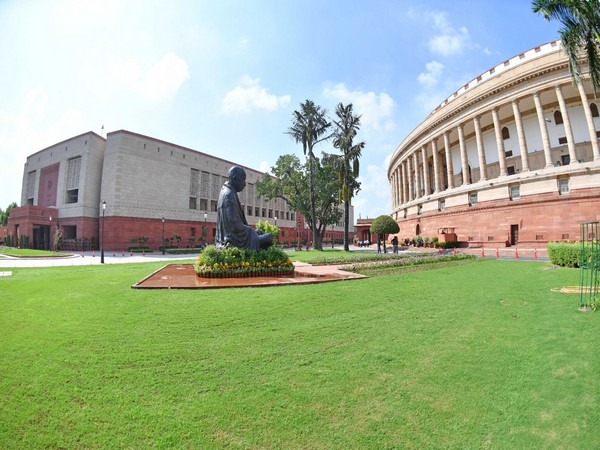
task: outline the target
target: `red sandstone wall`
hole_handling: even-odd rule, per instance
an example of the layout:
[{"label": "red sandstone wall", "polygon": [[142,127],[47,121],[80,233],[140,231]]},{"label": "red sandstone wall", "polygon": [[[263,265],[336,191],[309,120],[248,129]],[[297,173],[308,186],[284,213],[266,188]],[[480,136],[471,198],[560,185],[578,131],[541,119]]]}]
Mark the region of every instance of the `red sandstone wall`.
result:
[{"label": "red sandstone wall", "polygon": [[426,213],[419,216],[398,220],[400,227],[399,237],[410,239],[416,235],[417,224],[420,228],[421,235],[432,237],[437,235],[438,229],[445,227],[455,228],[458,240],[466,245],[492,247],[504,246],[510,239],[511,225],[518,225],[519,229],[518,245],[527,245],[531,247],[545,247],[547,241],[580,240],[580,222],[600,221],[600,198],[597,193],[591,190],[574,192],[565,195],[551,194],[537,195],[512,201],[480,203],[471,207],[462,207],[454,210],[448,209],[441,213]]}]

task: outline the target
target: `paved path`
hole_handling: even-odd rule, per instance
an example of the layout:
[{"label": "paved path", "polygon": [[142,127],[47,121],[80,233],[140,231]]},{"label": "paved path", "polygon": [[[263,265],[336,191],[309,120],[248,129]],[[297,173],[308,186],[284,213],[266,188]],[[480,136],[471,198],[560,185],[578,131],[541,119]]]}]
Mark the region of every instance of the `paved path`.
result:
[{"label": "paved path", "polygon": [[[0,271],[4,268],[31,267],[71,266],[82,265],[97,265],[101,264],[100,252],[86,252],[84,253],[70,254],[70,256],[47,258],[19,258],[9,257],[0,254]],[[507,248],[484,248],[482,253],[482,248],[463,248],[457,249],[457,254],[464,253],[482,257],[507,260],[539,260],[544,261],[548,260],[546,249],[532,249],[513,247]],[[119,253],[105,252],[105,264],[115,264],[160,261],[173,262],[184,260],[194,259],[198,253],[183,255],[173,255],[157,253],[139,254]],[[401,247],[400,253],[410,252],[421,253],[425,252],[438,253],[438,249],[432,249],[413,247]],[[351,247],[351,251],[376,252],[376,244],[366,248]],[[453,249],[443,250],[444,254],[453,254]]]},{"label": "paved path", "polygon": [[[84,252],[86,253],[71,254],[65,253],[66,256],[61,257],[43,258],[17,258],[0,255],[0,269],[7,268],[30,267],[74,266],[83,265],[101,265],[101,258],[99,252]],[[128,252],[123,257],[123,253],[111,253],[105,252],[104,264],[112,264],[133,263],[159,261],[177,261],[187,259],[194,259],[198,253],[183,255],[173,255],[157,253],[151,253],[144,255],[134,253],[132,257]]]}]

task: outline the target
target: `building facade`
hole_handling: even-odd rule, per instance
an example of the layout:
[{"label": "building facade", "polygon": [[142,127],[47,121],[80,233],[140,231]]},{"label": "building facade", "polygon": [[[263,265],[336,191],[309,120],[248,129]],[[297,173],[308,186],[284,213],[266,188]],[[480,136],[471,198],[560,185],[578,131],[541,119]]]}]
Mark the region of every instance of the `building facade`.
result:
[{"label": "building facade", "polygon": [[427,118],[406,137],[393,154],[388,169],[388,178],[391,186],[392,214],[400,226],[399,237],[411,239],[415,236],[451,236],[465,245],[495,247],[509,245],[545,246],[548,241],[580,240],[580,223],[600,220],[600,116],[600,97],[596,99],[584,65],[583,83],[574,85],[568,67],[568,62],[559,41],[553,41],[530,50],[501,63],[462,87],[431,112]]},{"label": "building facade", "polygon": [[[70,250],[87,250],[103,248],[108,251],[121,252],[130,247],[145,246],[156,250],[164,244],[182,247],[192,247],[205,242],[214,242],[218,198],[222,184],[227,180],[228,172],[235,163],[171,143],[121,129],[108,134],[106,138],[90,132],[68,139],[29,156],[25,164],[22,189],[21,206],[11,210],[7,232],[22,246],[45,249],[55,249],[57,230],[61,235],[60,247]],[[265,200],[257,195],[254,185],[264,174],[246,167],[246,188],[239,194],[249,225],[254,226],[260,220],[267,220],[280,228],[279,242],[294,244],[297,240],[307,239],[303,217],[290,210],[282,199]],[[338,225],[332,228],[326,236],[342,241],[343,228]]]}]

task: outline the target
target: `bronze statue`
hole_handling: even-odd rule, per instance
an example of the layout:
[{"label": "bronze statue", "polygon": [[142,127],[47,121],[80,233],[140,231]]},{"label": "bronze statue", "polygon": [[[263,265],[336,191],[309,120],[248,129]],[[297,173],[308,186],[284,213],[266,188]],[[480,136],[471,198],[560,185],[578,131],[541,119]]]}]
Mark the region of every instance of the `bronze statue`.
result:
[{"label": "bronze statue", "polygon": [[223,248],[228,246],[232,246],[257,250],[268,247],[274,242],[271,234],[263,234],[249,226],[245,217],[244,211],[237,193],[242,191],[246,184],[246,172],[242,167],[236,166],[232,166],[228,173],[228,180],[222,185],[217,207],[217,225],[215,243],[217,248]]}]

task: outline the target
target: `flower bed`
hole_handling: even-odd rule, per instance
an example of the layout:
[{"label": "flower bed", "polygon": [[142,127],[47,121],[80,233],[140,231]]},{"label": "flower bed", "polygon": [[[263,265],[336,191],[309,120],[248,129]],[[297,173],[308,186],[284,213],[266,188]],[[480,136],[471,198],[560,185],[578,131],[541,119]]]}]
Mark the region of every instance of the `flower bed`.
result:
[{"label": "flower bed", "polygon": [[235,247],[231,247],[223,249],[217,249],[213,244],[205,248],[197,258],[194,266],[196,274],[201,277],[212,278],[271,276],[291,276],[294,272],[294,266],[286,253],[273,246],[257,252],[247,249],[242,249]]}]

